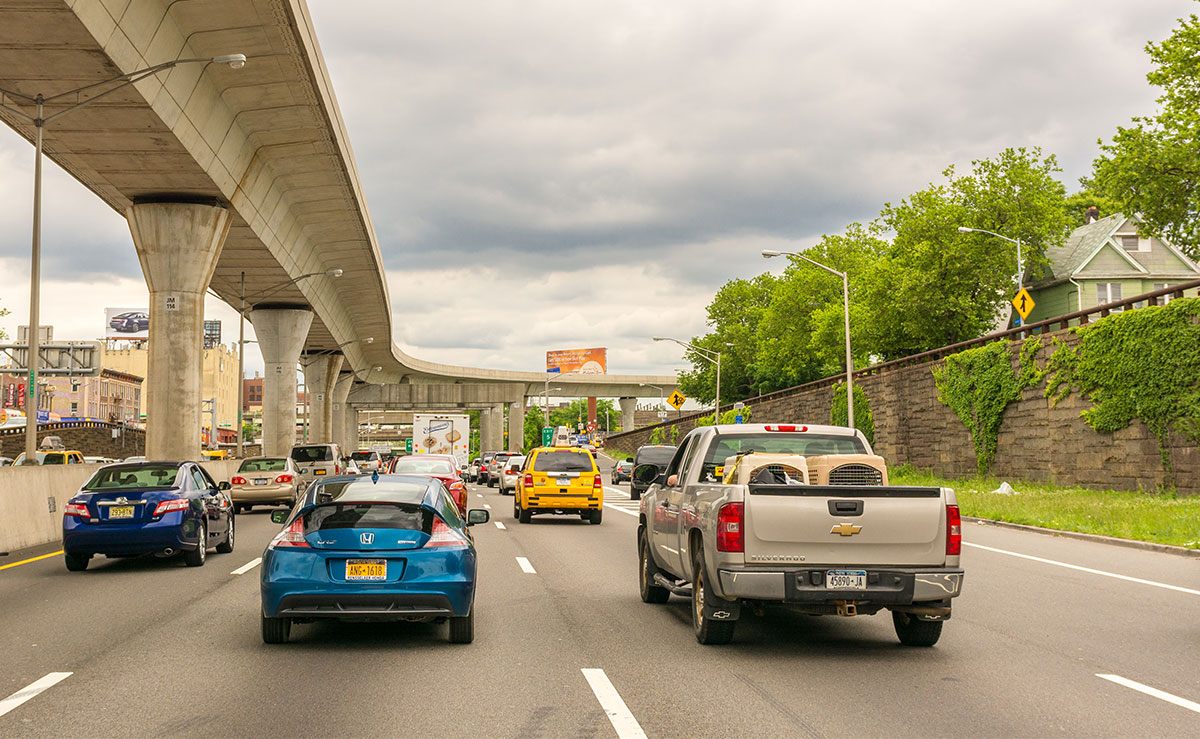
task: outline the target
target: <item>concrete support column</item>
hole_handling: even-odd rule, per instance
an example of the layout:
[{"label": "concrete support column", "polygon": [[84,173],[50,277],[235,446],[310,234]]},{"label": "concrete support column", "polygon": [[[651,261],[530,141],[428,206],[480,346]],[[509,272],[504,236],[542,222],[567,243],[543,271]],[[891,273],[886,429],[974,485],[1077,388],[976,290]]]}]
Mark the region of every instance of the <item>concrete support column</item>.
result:
[{"label": "concrete support column", "polygon": [[345,445],[342,448],[342,453],[347,456],[353,452],[358,450],[360,440],[359,419],[359,410],[357,407],[345,405],[344,430],[343,432]]},{"label": "concrete support column", "polygon": [[263,456],[286,456],[296,442],[297,363],[314,315],[306,308],[257,308],[248,313],[248,317],[254,327],[264,362],[263,405]]},{"label": "concrete support column", "polygon": [[522,451],[524,442],[524,422],[526,401],[523,397],[520,402],[510,404],[509,411],[509,430],[508,451],[518,452]]},{"label": "concrete support column", "polygon": [[309,356],[304,363],[306,386],[310,392],[309,411],[310,416],[309,427],[309,440],[314,443],[328,443],[333,441],[333,409],[334,389],[345,357],[340,354]]},{"label": "concrete support column", "polygon": [[493,425],[492,436],[496,450],[506,450],[504,435],[505,404],[498,404],[491,407],[492,416],[491,420]]},{"label": "concrete support column", "polygon": [[146,396],[147,422],[145,454],[150,460],[197,460],[200,456],[202,350],[204,297],[232,220],[226,208],[210,204],[164,203],[137,203],[128,207],[125,212],[150,295]]},{"label": "concrete support column", "polygon": [[333,387],[331,407],[331,440],[339,445],[343,453],[347,453],[346,448],[347,407],[346,402],[355,377],[351,372],[343,375],[338,376]]},{"label": "concrete support column", "polygon": [[632,431],[635,427],[635,413],[638,399],[631,397],[623,397],[619,399],[619,404],[621,411],[622,432]]},{"label": "concrete support column", "polygon": [[491,408],[485,408],[480,411],[479,421],[480,425],[480,448],[481,452],[488,451],[496,451],[493,434],[492,413]]}]

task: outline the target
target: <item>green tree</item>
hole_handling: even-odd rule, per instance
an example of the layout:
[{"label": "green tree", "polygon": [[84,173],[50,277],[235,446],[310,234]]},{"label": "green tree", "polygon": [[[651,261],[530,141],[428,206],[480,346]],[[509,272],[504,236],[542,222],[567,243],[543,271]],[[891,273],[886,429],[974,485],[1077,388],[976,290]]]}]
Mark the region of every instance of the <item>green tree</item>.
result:
[{"label": "green tree", "polygon": [[[550,427],[567,426],[573,433],[577,433],[579,423],[586,423],[588,418],[586,398],[578,398],[571,401],[565,406],[550,408]],[[612,400],[608,399],[597,399],[597,430],[604,430],[606,422],[606,412],[609,427],[613,433],[619,432],[620,428],[621,413]],[[540,424],[543,418],[543,412],[530,410],[527,415],[536,415]]]},{"label": "green tree", "polygon": [[1026,276],[1041,273],[1047,248],[1061,244],[1072,226],[1066,207],[1066,188],[1053,176],[1059,169],[1054,155],[1043,156],[1040,149],[1006,149],[993,159],[973,161],[971,174],[958,176],[953,167],[945,169],[946,184],[932,185],[895,205],[886,204],[880,218],[896,235],[887,253],[863,279],[862,300],[871,318],[869,345],[875,353],[886,359],[898,358],[983,335],[991,328],[1000,310],[1013,295],[1016,260],[1016,245],[983,233],[958,233],[958,226],[989,230],[1021,241]]},{"label": "green tree", "polygon": [[1133,118],[1130,127],[1119,127],[1111,142],[1100,142],[1102,153],[1093,163],[1094,178],[1102,190],[1121,203],[1125,213],[1139,213],[1148,232],[1160,233],[1194,257],[1200,256],[1200,83],[1200,19],[1193,13],[1181,23],[1165,41],[1147,44],[1146,50],[1156,68],[1146,76],[1149,82],[1163,91],[1157,99],[1159,109],[1156,115]]},{"label": "green tree", "polygon": [[[749,280],[736,279],[728,282],[717,292],[707,309],[708,321],[713,330],[704,336],[692,338],[691,343],[714,352],[721,351],[721,402],[733,402],[756,394],[756,380],[754,364],[756,352],[756,331],[763,312],[768,304],[776,279],[771,273],[765,273]],[[680,374],[680,389],[687,396],[707,404],[715,399],[716,377],[716,366],[693,350],[685,350],[685,357],[692,365],[691,369]]]}]

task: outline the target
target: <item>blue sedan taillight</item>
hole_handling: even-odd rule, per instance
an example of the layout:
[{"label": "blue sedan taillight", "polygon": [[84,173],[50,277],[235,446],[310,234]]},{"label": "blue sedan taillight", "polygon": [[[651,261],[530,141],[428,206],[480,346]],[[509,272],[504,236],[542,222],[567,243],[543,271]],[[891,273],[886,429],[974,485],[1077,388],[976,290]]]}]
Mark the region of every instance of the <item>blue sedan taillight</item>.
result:
[{"label": "blue sedan taillight", "polygon": [[158,503],[152,515],[154,517],[158,517],[170,512],[186,510],[189,506],[189,500],[184,498],[175,498],[162,501]]},{"label": "blue sedan taillight", "polygon": [[90,514],[85,503],[68,503],[63,510],[63,515],[84,518],[89,518]]}]

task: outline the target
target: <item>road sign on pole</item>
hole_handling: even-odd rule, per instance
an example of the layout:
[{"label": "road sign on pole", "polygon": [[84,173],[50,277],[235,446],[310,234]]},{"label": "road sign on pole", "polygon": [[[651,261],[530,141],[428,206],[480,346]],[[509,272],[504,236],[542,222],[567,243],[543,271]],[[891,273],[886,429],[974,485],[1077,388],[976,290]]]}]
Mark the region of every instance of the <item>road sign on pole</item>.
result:
[{"label": "road sign on pole", "polygon": [[686,399],[677,389],[667,398],[667,402],[673,406],[677,411],[683,405]]},{"label": "road sign on pole", "polygon": [[553,441],[554,429],[551,427],[542,427],[542,446],[550,446]]},{"label": "road sign on pole", "polygon": [[405,441],[405,453],[411,454],[413,450],[413,439],[408,437]]},{"label": "road sign on pole", "polygon": [[1023,321],[1028,318],[1029,314],[1034,310],[1035,303],[1028,291],[1023,286],[1012,300],[1013,305]]}]

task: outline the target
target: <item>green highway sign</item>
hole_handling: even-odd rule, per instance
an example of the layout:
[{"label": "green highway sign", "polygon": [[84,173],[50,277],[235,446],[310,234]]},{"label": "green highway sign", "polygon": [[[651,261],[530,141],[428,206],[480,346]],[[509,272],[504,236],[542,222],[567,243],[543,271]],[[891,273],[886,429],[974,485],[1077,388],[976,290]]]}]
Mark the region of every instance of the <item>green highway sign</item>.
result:
[{"label": "green highway sign", "polygon": [[542,446],[550,446],[553,441],[554,429],[551,427],[542,427]]},{"label": "green highway sign", "polygon": [[405,452],[411,454],[413,450],[413,439],[408,437],[405,441]]}]

